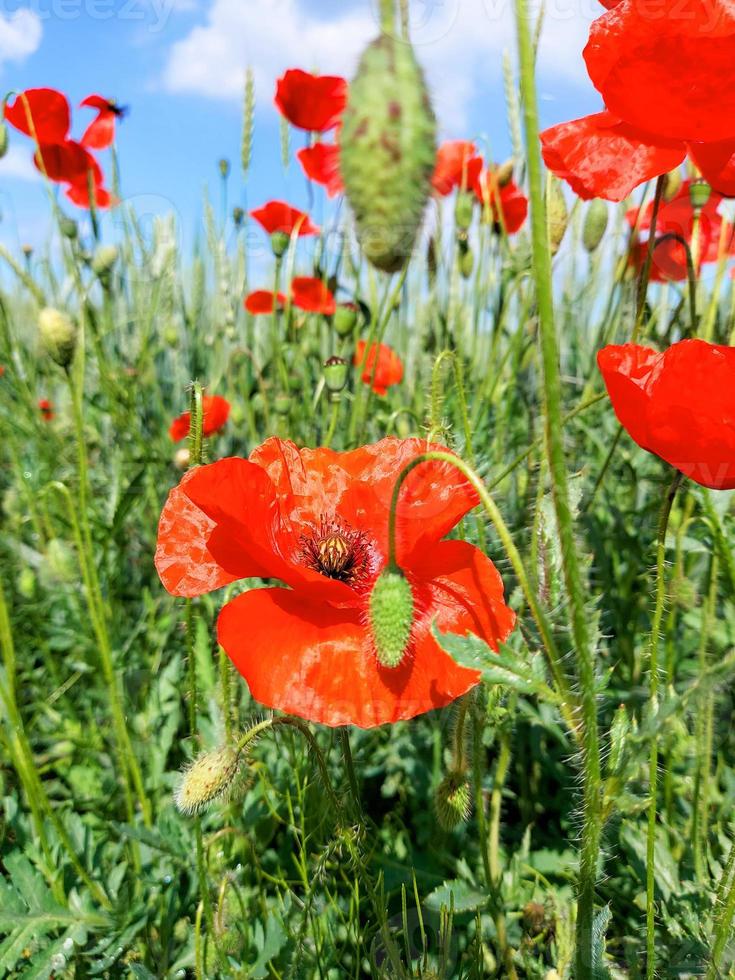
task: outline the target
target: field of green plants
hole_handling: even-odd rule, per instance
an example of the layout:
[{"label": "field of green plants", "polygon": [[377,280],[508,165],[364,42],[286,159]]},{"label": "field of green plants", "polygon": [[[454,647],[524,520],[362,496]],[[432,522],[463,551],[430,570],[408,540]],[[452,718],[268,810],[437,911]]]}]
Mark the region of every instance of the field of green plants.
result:
[{"label": "field of green plants", "polygon": [[[44,177],[53,227],[46,250],[0,253],[0,978],[163,978],[604,980],[735,976],[735,734],[735,558],[735,293],[731,273],[735,127],[725,67],[735,55],[735,20],[728,2],[660,3],[654,17],[640,0],[602,5],[584,56],[607,110],[539,134],[533,62],[540,23],[516,0],[517,49],[504,66],[512,159],[494,162],[472,141],[439,142],[428,93],[410,41],[410,5],[381,0],[381,29],[351,80],[294,69],[273,83],[282,124],[284,164],[303,168],[314,207],[309,214],[281,201],[250,202],[251,211],[203,202],[203,233],[192,253],[182,254],[173,220],[161,215],[149,234],[120,194],[115,143],[121,108],[92,95],[97,118],[79,141],[71,139],[67,97],[49,88],[15,93],[0,104],[0,152],[22,143]],[[273,101],[246,76],[241,160],[219,161],[222,198],[237,203],[253,157],[255,106]],[[655,61],[673,53],[684,86],[660,79]],[[724,88],[714,105],[702,52]],[[630,94],[636,58],[647,89]]]}]

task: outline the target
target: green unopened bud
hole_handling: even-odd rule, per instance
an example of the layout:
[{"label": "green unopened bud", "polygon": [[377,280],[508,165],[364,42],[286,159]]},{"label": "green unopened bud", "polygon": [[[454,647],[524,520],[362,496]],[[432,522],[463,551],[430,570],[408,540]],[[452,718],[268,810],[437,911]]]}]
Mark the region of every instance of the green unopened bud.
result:
[{"label": "green unopened bud", "polygon": [[600,199],[594,199],[589,204],[585,218],[582,237],[583,244],[588,253],[594,252],[601,242],[606,230],[608,222],[608,209],[606,203]]},{"label": "green unopened bud", "polygon": [[291,397],[287,394],[282,393],[277,395],[274,401],[274,407],[277,414],[283,417],[289,414],[291,403]]},{"label": "green unopened bud", "polygon": [[9,147],[9,136],[7,126],[4,121],[0,121],[0,159],[6,155]]},{"label": "green unopened bud", "polygon": [[458,194],[455,206],[455,221],[457,228],[466,231],[470,226],[472,221],[474,204],[474,195],[466,191],[462,191]]},{"label": "green unopened bud", "polygon": [[471,798],[469,784],[465,773],[460,770],[451,770],[442,780],[436,791],[434,801],[436,815],[440,825],[444,830],[449,831],[468,819],[471,811]]},{"label": "green unopened bud", "polygon": [[163,339],[167,346],[173,347],[177,347],[179,343],[179,333],[175,326],[171,325],[165,327],[163,333]]},{"label": "green unopened bud", "polygon": [[290,239],[288,234],[281,231],[272,233],[270,238],[272,250],[275,257],[278,258],[282,257],[288,249]]},{"label": "green unopened bud", "polygon": [[39,314],[39,331],[43,347],[52,359],[62,367],[67,368],[73,357],[76,345],[77,333],[76,326],[68,315],[54,308],[42,308]]},{"label": "green unopened bud", "polygon": [[235,207],[232,213],[233,221],[236,228],[240,228],[243,224],[245,215],[243,208],[239,207]]},{"label": "green unopened bud", "polygon": [[338,394],[343,390],[347,382],[348,374],[348,362],[338,356],[332,356],[324,363],[324,380],[327,391],[331,394]]},{"label": "green unopened bud", "polygon": [[75,240],[78,235],[78,227],[77,222],[65,215],[60,218],[59,225],[62,235],[71,241]]},{"label": "green unopened bud", "polygon": [[378,661],[384,667],[392,669],[398,667],[403,661],[410,640],[414,615],[414,600],[410,584],[399,568],[385,569],[375,582],[370,596],[369,615],[375,649]]},{"label": "green unopened bud", "polygon": [[672,200],[678,193],[681,188],[683,180],[680,168],[676,168],[665,175],[664,192],[664,199],[668,202]]},{"label": "green unopened bud", "polygon": [[513,178],[514,162],[512,158],[510,158],[498,166],[495,172],[495,177],[498,187],[502,188],[508,185]]},{"label": "green unopened bud", "polygon": [[338,305],[332,321],[336,333],[341,337],[349,337],[353,332],[357,323],[358,315],[358,308],[356,304],[352,303],[348,303]]},{"label": "green unopened bud", "polygon": [[101,277],[110,272],[118,258],[118,250],[116,246],[112,245],[99,245],[95,251],[92,261],[92,271],[97,275]]},{"label": "green unopened bud", "polygon": [[223,179],[227,179],[229,175],[230,171],[230,165],[229,161],[225,158],[221,158],[218,162],[218,167],[221,175]]},{"label": "green unopened bud", "polygon": [[174,803],[178,810],[185,815],[196,815],[213,802],[226,796],[230,791],[239,772],[241,753],[236,747],[227,746],[202,754],[184,771],[174,794]]},{"label": "green unopened bud", "polygon": [[566,202],[560,182],[557,178],[550,176],[547,191],[547,222],[550,248],[552,255],[556,254],[562,242],[568,223],[568,211]]},{"label": "green unopened bud", "polygon": [[33,570],[26,565],[21,570],[18,576],[17,585],[19,593],[26,599],[30,599],[34,596],[36,587],[36,576]]},{"label": "green unopened bud", "polygon": [[704,180],[696,180],[691,183],[689,189],[690,199],[692,207],[695,211],[700,211],[707,203],[711,195],[712,189]]},{"label": "green unopened bud", "polygon": [[474,266],[474,254],[471,248],[467,247],[460,256],[459,266],[461,274],[464,279],[469,279],[472,274]]}]

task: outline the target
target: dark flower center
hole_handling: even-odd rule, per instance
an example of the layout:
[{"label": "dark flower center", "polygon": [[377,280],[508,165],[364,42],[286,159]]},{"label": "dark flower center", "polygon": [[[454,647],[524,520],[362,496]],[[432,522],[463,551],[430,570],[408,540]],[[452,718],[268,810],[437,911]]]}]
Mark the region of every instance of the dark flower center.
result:
[{"label": "dark flower center", "polygon": [[351,585],[355,584],[365,577],[369,570],[370,556],[366,535],[362,532],[343,527],[335,521],[328,521],[323,519],[319,528],[309,535],[303,535],[301,539],[301,558],[305,564],[326,577],[344,582]]}]

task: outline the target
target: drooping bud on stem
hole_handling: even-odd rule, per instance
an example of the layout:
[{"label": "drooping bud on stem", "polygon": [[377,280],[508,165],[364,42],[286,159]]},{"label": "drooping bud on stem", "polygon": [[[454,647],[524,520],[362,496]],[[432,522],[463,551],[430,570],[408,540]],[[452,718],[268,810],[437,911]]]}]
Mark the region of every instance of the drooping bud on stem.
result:
[{"label": "drooping bud on stem", "polygon": [[593,199],[588,206],[584,222],[582,238],[584,247],[588,253],[594,252],[598,247],[605,233],[608,222],[608,209],[606,203],[600,199]]},{"label": "drooping bud on stem", "polygon": [[458,769],[447,773],[437,788],[434,800],[435,810],[438,822],[444,830],[451,831],[459,824],[467,820],[471,811],[471,797],[469,783],[465,772]]},{"label": "drooping bud on stem", "polygon": [[230,792],[240,768],[241,752],[238,746],[229,745],[204,753],[196,758],[184,772],[174,794],[174,803],[179,811],[189,817],[198,814],[210,804],[224,797]]},{"label": "drooping bud on stem", "polygon": [[385,568],[376,581],[370,594],[369,615],[374,645],[378,661],[383,667],[394,669],[402,663],[409,644],[413,625],[415,605],[411,586],[404,574],[397,566]]},{"label": "drooping bud on stem", "polygon": [[566,202],[560,182],[556,177],[550,175],[547,187],[547,220],[550,250],[552,255],[556,254],[560,246],[566,231],[568,223],[568,211]]},{"label": "drooping bud on stem", "polygon": [[67,314],[55,308],[47,307],[40,310],[38,323],[42,345],[51,358],[61,367],[67,368],[73,359],[77,338],[77,330],[75,324]]}]

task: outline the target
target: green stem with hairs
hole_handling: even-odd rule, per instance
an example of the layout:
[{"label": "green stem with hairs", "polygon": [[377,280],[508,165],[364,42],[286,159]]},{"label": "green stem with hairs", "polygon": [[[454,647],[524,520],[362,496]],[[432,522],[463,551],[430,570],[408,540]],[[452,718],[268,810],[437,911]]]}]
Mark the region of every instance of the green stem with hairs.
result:
[{"label": "green stem with hairs", "polygon": [[[659,666],[658,657],[661,627],[665,606],[665,572],[666,536],[674,498],[683,478],[682,473],[677,473],[670,486],[663,503],[659,522],[656,569],[655,605],[648,650],[649,678],[649,714],[651,719],[655,718],[658,711],[659,691]],[[654,901],[655,879],[655,851],[657,807],[658,751],[658,736],[652,735],[649,754],[649,791],[646,860],[646,948],[647,952],[646,971],[647,980],[653,980],[655,973],[655,905]]]},{"label": "green stem with hairs", "polygon": [[553,307],[551,267],[546,219],[534,69],[534,47],[529,27],[526,0],[515,0],[516,22],[530,195],[534,277],[536,286],[545,410],[545,444],[558,530],[564,582],[568,603],[580,691],[583,776],[584,817],[581,835],[576,932],[576,974],[580,979],[589,973],[592,962],[593,924],[597,869],[602,829],[602,790],[595,665],[583,584],[575,543],[563,442],[559,357]]},{"label": "green stem with hairs", "polygon": [[648,287],[650,279],[654,250],[659,243],[656,239],[656,229],[660,207],[666,184],[666,175],[661,175],[657,179],[645,259],[643,268],[639,279],[636,300],[636,318],[631,339],[632,344],[637,342],[642,328]]}]

